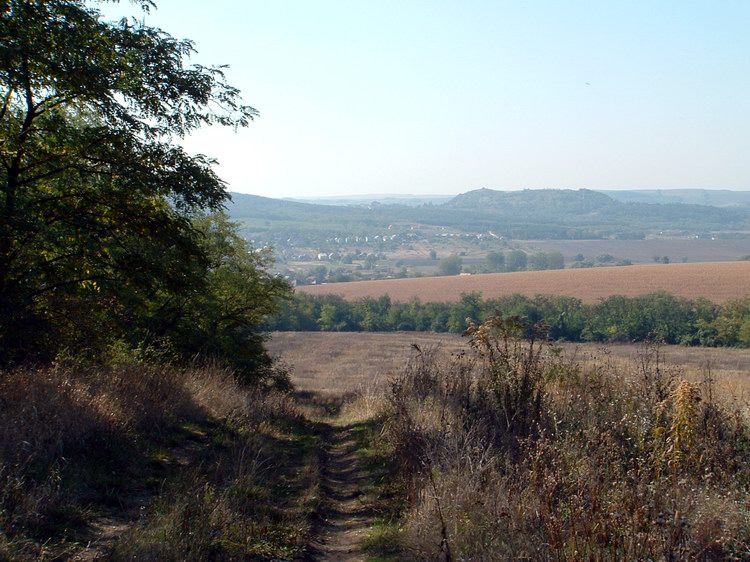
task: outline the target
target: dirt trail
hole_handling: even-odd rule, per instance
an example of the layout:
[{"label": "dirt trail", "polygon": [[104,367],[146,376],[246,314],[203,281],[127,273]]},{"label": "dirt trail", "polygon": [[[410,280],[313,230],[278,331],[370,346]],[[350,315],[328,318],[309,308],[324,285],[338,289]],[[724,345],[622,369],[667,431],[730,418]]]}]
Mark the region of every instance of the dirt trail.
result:
[{"label": "dirt trail", "polygon": [[319,562],[366,562],[367,556],[360,545],[375,520],[371,510],[362,500],[363,488],[368,484],[368,476],[356,451],[356,442],[351,428],[344,428],[331,427],[329,433],[329,446],[323,477],[323,489],[326,499],[326,508],[323,525],[320,530],[320,541],[317,546]]}]

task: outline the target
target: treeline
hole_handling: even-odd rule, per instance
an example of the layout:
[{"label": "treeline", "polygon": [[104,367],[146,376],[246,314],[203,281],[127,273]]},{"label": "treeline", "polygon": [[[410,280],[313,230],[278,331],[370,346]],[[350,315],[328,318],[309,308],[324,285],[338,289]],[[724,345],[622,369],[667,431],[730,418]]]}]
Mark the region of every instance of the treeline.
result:
[{"label": "treeline", "polygon": [[692,300],[661,292],[635,297],[613,296],[594,304],[586,304],[574,297],[558,296],[541,296],[529,297],[518,294],[492,299],[483,299],[479,292],[463,294],[458,302],[423,302],[416,300],[405,303],[395,303],[387,296],[349,301],[335,295],[314,296],[300,293],[292,300],[283,304],[280,312],[267,323],[267,329],[278,331],[425,331],[462,333],[467,327],[467,320],[480,322],[497,315],[522,317],[530,324],[541,322],[547,328],[549,339],[576,342],[636,342],[657,339],[669,344],[716,346],[750,346],[750,296],[717,305],[705,299]]}]

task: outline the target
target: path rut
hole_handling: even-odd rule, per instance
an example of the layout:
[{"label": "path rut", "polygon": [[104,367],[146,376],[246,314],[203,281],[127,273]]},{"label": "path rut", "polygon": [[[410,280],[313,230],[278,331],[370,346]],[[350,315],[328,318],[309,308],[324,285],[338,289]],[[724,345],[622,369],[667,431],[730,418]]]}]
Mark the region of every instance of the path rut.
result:
[{"label": "path rut", "polygon": [[323,524],[320,530],[320,540],[317,546],[319,562],[365,562],[368,558],[361,544],[375,521],[372,511],[363,501],[363,489],[368,485],[368,475],[356,450],[357,446],[353,429],[331,427],[329,433],[329,445],[325,467],[323,473],[323,492],[326,498]]}]

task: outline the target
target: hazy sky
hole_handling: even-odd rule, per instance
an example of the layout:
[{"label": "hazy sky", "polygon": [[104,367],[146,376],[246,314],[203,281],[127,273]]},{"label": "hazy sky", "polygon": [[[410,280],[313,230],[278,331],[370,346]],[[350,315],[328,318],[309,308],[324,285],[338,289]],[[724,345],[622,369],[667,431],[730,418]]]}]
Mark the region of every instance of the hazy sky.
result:
[{"label": "hazy sky", "polygon": [[[217,128],[205,129],[185,142],[187,148],[219,159],[218,174],[228,182],[230,190],[274,197],[386,193],[453,194],[477,188],[676,188],[685,187],[750,189],[750,0],[593,0],[453,1],[383,0],[157,0],[158,9],[145,20],[179,38],[192,38],[198,51],[194,62],[229,65],[228,81],[242,90],[245,101],[260,111],[260,117],[247,129],[235,133]],[[108,15],[138,12],[135,6],[126,2],[105,7]]]}]

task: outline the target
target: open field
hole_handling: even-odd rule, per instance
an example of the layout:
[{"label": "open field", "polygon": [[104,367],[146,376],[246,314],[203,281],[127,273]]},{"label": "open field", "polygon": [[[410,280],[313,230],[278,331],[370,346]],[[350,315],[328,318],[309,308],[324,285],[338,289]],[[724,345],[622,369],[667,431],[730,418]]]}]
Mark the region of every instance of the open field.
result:
[{"label": "open field", "polygon": [[465,342],[459,335],[420,332],[372,333],[306,332],[274,332],[267,345],[272,355],[277,356],[292,370],[292,380],[300,390],[315,391],[334,394],[358,391],[362,388],[385,383],[389,375],[401,369],[415,352],[411,345],[416,344],[425,349],[439,346],[444,350],[457,352],[464,348]]},{"label": "open field", "polygon": [[316,295],[335,294],[350,299],[388,295],[395,302],[405,302],[418,298],[424,302],[434,301],[447,302],[457,301],[462,293],[479,291],[485,299],[518,293],[530,296],[541,294],[574,296],[589,304],[612,295],[636,296],[661,291],[688,298],[702,297],[718,303],[750,294],[750,261],[693,264],[643,265],[615,267],[490,274],[443,277],[367,281],[298,287],[298,291]]},{"label": "open field", "polygon": [[[275,332],[268,343],[271,353],[281,358],[292,370],[292,380],[299,389],[333,394],[351,392],[385,385],[391,375],[401,370],[415,353],[412,344],[417,344],[423,350],[438,348],[446,354],[468,351],[468,343],[465,337],[454,334],[443,334],[420,332],[375,333],[297,332]],[[745,403],[750,403],[750,354],[747,350],[730,348],[707,348],[676,346],[664,346],[659,349],[665,365],[679,370],[686,378],[700,381],[708,368],[724,395]],[[565,352],[583,362],[598,361],[609,361],[631,369],[635,368],[645,348],[641,345],[564,344]]]}]

